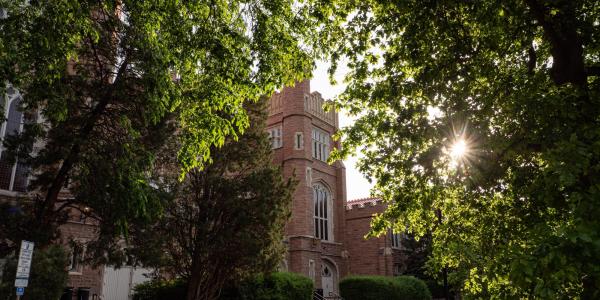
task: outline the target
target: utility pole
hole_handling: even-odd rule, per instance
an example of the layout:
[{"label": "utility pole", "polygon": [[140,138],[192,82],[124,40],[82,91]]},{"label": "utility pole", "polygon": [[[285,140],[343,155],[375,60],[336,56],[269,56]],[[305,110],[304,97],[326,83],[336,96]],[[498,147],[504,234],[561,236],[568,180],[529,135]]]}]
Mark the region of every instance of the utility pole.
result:
[{"label": "utility pole", "polygon": [[[446,300],[450,300],[450,295],[448,281],[448,269],[446,265],[445,264],[442,271],[444,290],[444,297]],[[438,225],[439,227],[442,223],[442,214],[441,209],[437,208],[436,213],[438,220]]]}]

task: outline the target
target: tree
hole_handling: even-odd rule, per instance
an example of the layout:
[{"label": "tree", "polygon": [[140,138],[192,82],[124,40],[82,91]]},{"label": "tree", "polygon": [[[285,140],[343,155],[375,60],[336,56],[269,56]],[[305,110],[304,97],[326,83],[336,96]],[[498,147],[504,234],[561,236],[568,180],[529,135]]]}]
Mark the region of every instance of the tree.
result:
[{"label": "tree", "polygon": [[[122,237],[130,223],[152,220],[161,213],[161,203],[149,183],[148,174],[156,161],[156,154],[177,126],[180,147],[170,154],[177,157],[183,174],[202,165],[209,159],[210,149],[222,145],[226,136],[235,136],[248,126],[248,119],[242,106],[244,101],[256,101],[259,96],[270,93],[276,88],[308,76],[312,63],[308,52],[300,47],[308,29],[293,1],[131,1],[127,0],[99,1],[2,1],[0,6],[5,8],[8,16],[0,20],[0,81],[9,85],[0,87],[0,94],[18,89],[23,96],[18,108],[28,115],[24,133],[18,134],[8,133],[2,158],[7,164],[24,163],[35,177],[28,188],[33,201],[21,203],[21,213],[17,213],[19,225],[3,224],[1,245],[3,255],[13,251],[21,238],[33,240],[39,248],[55,240],[58,226],[65,220],[67,210],[87,208],[84,212],[99,221],[101,235]],[[72,196],[60,195],[66,186]],[[34,122],[38,114],[43,123]]]},{"label": "tree", "polygon": [[417,240],[412,235],[402,235],[401,240],[401,251],[405,259],[403,263],[404,267],[402,274],[414,276],[421,279],[426,280],[430,279],[430,276],[426,272],[426,265],[427,259],[431,252],[431,240],[429,236],[424,236]]},{"label": "tree", "polygon": [[156,257],[158,252],[165,252],[164,259],[156,265],[187,280],[187,299],[216,299],[224,284],[239,281],[251,275],[273,271],[282,259],[284,248],[283,242],[285,225],[290,215],[291,198],[296,183],[291,179],[284,179],[280,169],[272,164],[271,145],[265,127],[267,97],[256,104],[247,105],[251,126],[237,141],[229,137],[221,149],[211,149],[211,162],[203,169],[196,168],[187,173],[183,183],[178,180],[179,174],[173,166],[177,162],[169,159],[167,152],[157,174],[157,183],[166,198],[165,213],[158,223],[153,226],[134,231],[137,248],[130,252],[139,258]]},{"label": "tree", "polygon": [[[37,250],[33,256],[29,281],[29,285],[26,289],[25,293],[21,299],[26,300],[54,300],[60,298],[67,283],[68,277],[66,268],[68,264],[67,254],[61,246],[55,245],[51,245],[45,249]],[[11,257],[3,267],[2,277],[0,279],[0,299],[4,300],[15,299],[16,295],[16,291],[14,286],[18,260],[18,257]]]},{"label": "tree", "polygon": [[[345,147],[332,160],[362,148],[366,156],[359,165],[362,171],[377,181],[374,193],[388,201],[388,210],[373,221],[372,234],[383,234],[392,223],[397,229],[420,235],[432,232],[433,254],[430,263],[437,272],[447,267],[456,271],[452,276],[467,296],[508,298],[527,297],[553,298],[568,297],[595,298],[600,290],[600,189],[600,123],[600,68],[600,7],[596,1],[576,1],[515,0],[509,1],[333,1],[314,8],[323,22],[320,41],[333,62],[331,72],[344,60],[348,62],[347,87],[336,103],[358,117],[356,123],[341,134]],[[452,156],[452,146],[465,143],[466,156]]]}]

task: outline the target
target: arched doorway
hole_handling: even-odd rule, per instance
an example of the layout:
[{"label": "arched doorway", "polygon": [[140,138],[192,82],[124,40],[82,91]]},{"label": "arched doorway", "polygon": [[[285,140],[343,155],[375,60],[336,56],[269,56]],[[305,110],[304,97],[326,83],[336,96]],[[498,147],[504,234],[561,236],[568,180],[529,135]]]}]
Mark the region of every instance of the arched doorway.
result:
[{"label": "arched doorway", "polygon": [[323,296],[326,297],[334,296],[334,293],[336,293],[337,275],[337,269],[333,264],[326,260],[322,260],[321,277],[323,293]]}]

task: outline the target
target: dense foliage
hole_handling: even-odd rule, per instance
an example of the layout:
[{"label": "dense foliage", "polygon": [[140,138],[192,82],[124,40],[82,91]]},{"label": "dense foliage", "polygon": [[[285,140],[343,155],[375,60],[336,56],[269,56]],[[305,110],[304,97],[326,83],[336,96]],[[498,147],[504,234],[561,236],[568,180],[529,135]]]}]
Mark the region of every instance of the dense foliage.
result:
[{"label": "dense foliage", "polygon": [[187,173],[184,180],[180,182],[176,161],[168,150],[159,156],[155,185],[161,192],[165,201],[165,212],[156,224],[134,228],[131,232],[135,245],[130,252],[143,261],[147,258],[164,257],[155,265],[188,280],[188,299],[214,299],[226,282],[239,280],[254,273],[273,271],[282,259],[284,247],[282,243],[285,225],[290,215],[291,196],[295,185],[294,179],[284,179],[280,169],[272,164],[271,143],[265,130],[267,98],[263,98],[260,102],[245,105],[252,125],[236,140],[229,138],[221,148],[212,150],[211,163],[202,169],[194,169]]},{"label": "dense foliage", "polygon": [[[341,134],[345,147],[332,160],[358,149],[364,149],[365,156],[360,165],[362,171],[377,181],[375,194],[389,202],[388,210],[373,221],[373,234],[382,234],[391,226],[418,235],[432,234],[433,243],[432,269],[436,274],[446,267],[454,271],[450,278],[461,287],[466,296],[489,298],[539,297],[543,298],[600,297],[600,117],[600,5],[596,0],[422,1],[375,1],[333,1],[322,3],[318,10],[323,21],[323,43],[333,61],[332,72],[339,63],[348,63],[347,87],[336,103],[358,117],[357,122]],[[466,155],[453,155],[453,144],[465,142]]]},{"label": "dense foliage", "polygon": [[[312,281],[307,277],[293,273],[280,272],[276,272],[268,275],[254,275],[240,282],[228,282],[226,287],[218,298],[220,300],[312,300],[313,286]],[[185,282],[181,280],[174,280],[168,281],[154,280],[135,286],[134,300],[161,300],[184,299],[186,290]]]},{"label": "dense foliage", "polygon": [[[203,165],[210,157],[210,149],[224,144],[226,136],[234,136],[248,127],[248,119],[242,106],[245,101],[255,101],[262,95],[269,94],[277,88],[308,76],[312,66],[311,57],[300,47],[308,29],[302,20],[302,8],[293,5],[294,1],[141,1],[119,0],[91,1],[52,1],[0,0],[0,5],[8,14],[0,20],[0,93],[17,88],[23,97],[20,107],[27,114],[24,134],[12,134],[3,141],[8,150],[2,152],[2,158],[11,164],[16,159],[28,165],[36,177],[29,187],[34,202],[23,206],[19,215],[20,230],[3,230],[0,251],[2,256],[14,250],[15,241],[25,238],[43,246],[55,238],[57,225],[64,221],[66,210],[88,207],[85,213],[100,221],[101,235],[120,236],[130,223],[154,218],[161,213],[161,203],[154,193],[147,174],[154,166],[157,152],[177,127],[178,147],[170,155],[178,158],[181,174]],[[73,196],[67,197],[59,192],[67,185]]]},{"label": "dense foliage", "polygon": [[[428,288],[431,293],[433,298],[445,298],[447,292],[451,298],[455,292],[455,288],[449,285],[447,279],[448,270],[441,270],[441,272],[432,274],[431,270],[428,270],[427,263],[432,251],[432,245],[431,236],[429,235],[422,236],[418,239],[411,235],[403,234],[401,242],[401,251],[404,257],[402,274],[406,275],[413,276],[426,282]],[[444,276],[446,280],[444,283]]]},{"label": "dense foliage", "polygon": [[[30,272],[29,285],[25,290],[25,294],[20,298],[24,300],[55,300],[60,298],[67,283],[68,275],[66,269],[68,263],[67,259],[67,255],[62,247],[58,245],[54,245],[44,249],[36,249],[33,256]],[[10,257],[4,266],[2,274],[2,278],[0,278],[0,300],[12,300],[16,298],[14,285],[17,265],[17,260]]]},{"label": "dense foliage", "polygon": [[422,300],[427,300],[431,299],[431,295],[425,283],[421,280],[411,276],[388,277],[380,276],[348,276],[341,280],[340,285],[340,295],[347,300],[376,300],[380,299],[401,300],[407,299]]}]

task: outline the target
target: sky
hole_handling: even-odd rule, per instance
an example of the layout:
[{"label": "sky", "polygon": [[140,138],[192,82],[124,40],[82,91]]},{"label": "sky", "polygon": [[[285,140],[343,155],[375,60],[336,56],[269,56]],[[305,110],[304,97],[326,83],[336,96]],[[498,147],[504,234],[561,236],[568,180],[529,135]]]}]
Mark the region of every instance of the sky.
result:
[{"label": "sky", "polygon": [[[344,64],[340,64],[340,70],[336,74],[337,85],[331,85],[328,78],[327,69],[330,66],[325,62],[317,62],[317,68],[313,73],[313,77],[311,81],[311,91],[318,91],[322,95],[324,99],[332,99],[343,91],[345,87],[343,81],[343,77],[347,69],[341,67]],[[347,158],[344,162],[346,170],[347,200],[369,197],[370,195],[370,189],[374,186],[356,169],[356,164],[361,155],[359,152],[356,156]],[[337,114],[339,114],[340,127],[350,126],[353,122],[353,119],[348,116],[343,110]]]}]

